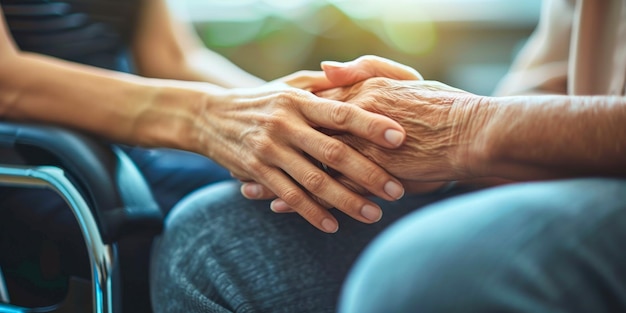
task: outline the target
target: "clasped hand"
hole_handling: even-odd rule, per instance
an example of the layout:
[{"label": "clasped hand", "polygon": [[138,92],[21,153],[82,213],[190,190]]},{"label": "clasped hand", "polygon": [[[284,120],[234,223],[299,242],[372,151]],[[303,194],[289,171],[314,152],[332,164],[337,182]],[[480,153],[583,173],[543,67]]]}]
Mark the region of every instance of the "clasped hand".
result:
[{"label": "clasped hand", "polygon": [[[469,114],[479,101],[480,97],[435,81],[401,81],[384,78],[373,78],[350,87],[333,89],[317,93],[320,97],[343,101],[360,107],[368,111],[385,115],[400,123],[407,131],[407,138],[401,147],[393,149],[373,145],[355,136],[348,134],[338,134],[333,137],[349,145],[384,168],[390,173],[401,180],[409,192],[423,192],[442,184],[437,182],[442,182],[470,178],[469,170],[465,166],[464,159],[471,135],[468,118]],[[425,186],[424,182],[436,182]]]},{"label": "clasped hand", "polygon": [[[475,103],[479,102],[480,97],[438,82],[421,80],[421,77],[408,75],[404,68],[392,63],[379,63],[370,61],[365,65],[362,58],[347,65],[324,67],[326,76],[336,85],[345,85],[345,87],[322,90],[315,93],[320,97],[340,101],[395,120],[406,130],[407,138],[401,147],[391,147],[375,144],[366,137],[353,133],[340,132],[330,129],[324,131],[333,138],[350,146],[368,159],[381,166],[389,173],[400,179],[409,192],[430,192],[437,189],[449,181],[468,177],[467,169],[463,168],[462,161],[467,144],[464,140],[468,129],[467,113]],[[256,183],[246,183],[242,188],[243,195],[253,199],[273,198],[277,196],[272,191]],[[345,175],[342,170],[334,179],[343,185],[340,192],[344,193],[346,187],[352,192],[365,195],[369,193],[360,183]],[[275,199],[272,205],[275,212],[293,212],[292,207],[283,199]],[[400,79],[413,79],[408,81],[375,77],[382,74]],[[316,198],[325,207],[331,207],[335,205]],[[312,89],[329,86],[318,82]],[[318,74],[308,73],[310,82]],[[382,68],[386,70],[373,70]]]},{"label": "clasped hand", "polygon": [[[287,206],[301,215],[313,225],[326,232],[335,232],[338,227],[336,220],[326,207],[334,207],[362,222],[370,223],[378,221],[382,214],[380,207],[363,195],[336,180],[313,163],[312,159],[322,162],[368,192],[390,201],[399,199],[405,193],[401,183],[380,166],[345,143],[320,131],[324,129],[350,134],[387,149],[398,148],[405,140],[405,130],[396,122],[385,116],[371,112],[345,102],[321,98],[308,91],[288,86],[305,87],[310,91],[336,86],[337,82],[329,81],[323,74],[314,72],[301,72],[261,88],[224,90],[198,113],[200,134],[198,141],[206,148],[203,153],[229,169],[235,177],[243,181],[253,181],[265,187],[263,192],[271,193],[282,200],[272,203],[272,210],[281,211],[281,206]],[[363,75],[372,76],[371,72],[362,72],[357,75],[342,77],[347,81],[361,80]],[[367,57],[358,62],[385,62],[389,61],[371,57]],[[401,75],[419,78],[414,70],[407,70]],[[254,190],[248,190],[247,196],[255,197]],[[373,67],[379,70],[387,65]]]}]

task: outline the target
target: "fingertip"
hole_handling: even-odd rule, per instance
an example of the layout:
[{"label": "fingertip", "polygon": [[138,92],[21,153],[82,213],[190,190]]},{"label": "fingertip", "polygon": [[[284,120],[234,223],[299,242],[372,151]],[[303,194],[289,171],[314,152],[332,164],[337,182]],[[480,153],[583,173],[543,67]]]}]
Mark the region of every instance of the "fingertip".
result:
[{"label": "fingertip", "polygon": [[367,204],[362,207],[361,211],[361,215],[367,219],[370,222],[374,223],[380,221],[383,213],[380,207],[369,204]]},{"label": "fingertip", "polygon": [[400,63],[393,60],[374,55],[365,55],[353,61],[358,64],[358,67],[365,68],[374,73],[371,77],[383,77],[400,80],[423,80],[422,76],[418,71],[411,67]]},{"label": "fingertip", "polygon": [[405,133],[395,129],[387,129],[384,133],[384,137],[387,143],[391,144],[394,147],[399,147],[404,142],[405,138]]},{"label": "fingertip", "polygon": [[243,196],[249,199],[259,199],[262,193],[261,187],[258,184],[254,183],[245,183],[240,187],[240,191]]},{"label": "fingertip", "polygon": [[334,82],[338,80],[338,79],[341,75],[342,71],[345,67],[343,63],[332,61],[325,61],[321,63],[321,65],[322,69],[326,77],[329,81]]},{"label": "fingertip", "polygon": [[346,67],[348,66],[348,63],[343,62],[331,61],[322,61],[321,64],[322,69],[326,70],[327,69],[345,68]]},{"label": "fingertip", "polygon": [[348,86],[358,82],[361,80],[355,73],[351,67],[354,62],[345,62],[327,61],[323,61],[321,64],[322,68],[327,79],[335,85],[335,87],[339,87]]},{"label": "fingertip", "polygon": [[326,218],[322,220],[321,224],[322,230],[328,233],[335,233],[337,232],[339,227],[337,222],[329,218]]},{"label": "fingertip", "polygon": [[392,199],[397,200],[401,199],[404,196],[405,192],[404,186],[400,183],[392,180],[393,181],[388,181],[383,187],[386,194],[392,198]]},{"label": "fingertip", "polygon": [[424,80],[424,79],[420,72],[414,69],[413,69],[415,76],[416,74],[416,79],[419,80]]},{"label": "fingertip", "polygon": [[285,201],[281,199],[277,199],[273,201],[272,201],[270,205],[270,209],[274,212],[277,213],[287,213],[293,211]]}]

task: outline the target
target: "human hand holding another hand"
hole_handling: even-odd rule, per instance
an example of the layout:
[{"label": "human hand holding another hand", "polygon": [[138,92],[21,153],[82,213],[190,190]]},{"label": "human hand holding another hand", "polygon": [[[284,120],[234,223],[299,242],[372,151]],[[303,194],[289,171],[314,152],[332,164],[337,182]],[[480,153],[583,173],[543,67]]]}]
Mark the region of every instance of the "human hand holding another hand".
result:
[{"label": "human hand holding another hand", "polygon": [[[399,122],[407,132],[407,138],[401,147],[390,149],[374,146],[357,137],[343,133],[329,132],[334,137],[348,144],[387,170],[391,174],[400,179],[408,192],[424,193],[436,190],[450,181],[474,178],[469,167],[470,161],[466,158],[471,139],[487,116],[482,110],[477,110],[481,97],[466,92],[435,81],[400,81],[382,78],[373,78],[349,87],[339,88],[318,92],[318,96],[343,101],[353,104],[372,112],[386,115]],[[335,178],[352,189],[362,193],[367,192],[343,176]],[[285,212],[291,211],[283,202],[279,206]],[[273,196],[266,190],[261,189],[264,197]]]},{"label": "human hand holding another hand", "polygon": [[[353,61],[344,63],[332,62],[322,62],[323,72],[302,71],[279,80],[288,84],[312,91],[320,91],[328,89],[334,86],[349,86],[372,77],[389,77],[401,80],[422,80],[421,75],[413,69],[390,60],[374,56],[364,56]],[[255,182],[246,182],[242,187],[243,196],[253,199],[268,199],[277,197],[271,191]],[[411,190],[415,192],[428,192],[439,188],[443,183],[420,183],[410,182]],[[362,194],[367,194],[368,192],[346,176],[334,176],[341,183]],[[292,211],[288,204],[281,199],[276,199],[272,204],[272,210],[279,212]],[[338,89],[334,91],[328,91],[328,96],[335,95],[341,91],[352,90],[350,89]],[[333,206],[318,198],[327,208]]]},{"label": "human hand holding another hand", "polygon": [[[296,129],[288,115],[276,120],[284,123],[279,132],[265,138],[271,138],[264,146],[271,147],[273,152],[281,152],[280,145],[270,144],[283,138],[294,144],[305,144],[316,145],[321,150],[314,153],[310,150],[302,149],[308,155],[342,173],[342,179],[349,180],[354,189],[348,188],[311,163],[300,153],[285,155],[283,161],[293,165],[288,173],[295,181],[303,186],[315,201],[311,202],[309,198],[298,192],[298,198],[307,198],[300,206],[314,208],[308,211],[319,212],[320,204],[324,207],[334,207],[361,221],[370,223],[379,220],[382,213],[379,207],[352,190],[362,190],[379,195],[388,200],[395,200],[401,197],[404,191],[391,176],[370,160],[346,146],[339,149],[337,140],[309,127],[301,128],[302,136],[291,136],[299,132],[289,131],[290,127]],[[282,84],[314,92],[338,86],[346,86],[368,78],[383,75],[400,79],[421,79],[421,75],[412,68],[375,56],[365,56],[351,62],[344,63],[324,62],[322,66],[326,72],[304,71],[298,72],[268,84],[276,89]],[[272,210],[279,212],[288,207],[290,211],[294,209],[310,221],[312,213],[302,211],[292,207],[293,200],[287,199],[264,181],[251,177],[250,171],[232,171],[233,166],[226,165],[231,171],[233,176],[245,182],[241,189],[244,196],[254,199],[268,198],[268,194],[280,198],[272,203]],[[400,141],[394,146],[375,137],[381,131],[371,126],[365,118],[355,119],[357,115],[352,115],[341,124],[349,123],[355,135],[377,144],[391,148],[398,146],[403,139],[393,134]],[[339,130],[334,124],[338,119],[329,114],[323,106],[305,108],[310,114],[317,115],[319,119],[308,125],[318,128]],[[295,189],[294,183],[278,171],[264,176],[273,180],[279,180],[282,185]],[[311,98],[311,104],[322,101],[308,92],[300,92],[300,97]],[[386,181],[394,183],[386,183],[376,193],[374,183]],[[382,116],[368,115],[370,119],[388,123]],[[267,153],[266,157],[277,160],[276,153]],[[301,110],[300,104],[293,101],[294,109]],[[320,188],[325,193],[332,196],[320,196]],[[325,218],[333,218],[328,212],[324,212]],[[324,140],[332,144],[320,145]],[[336,102],[334,106],[347,106]],[[298,172],[303,173],[298,178]]]},{"label": "human hand holding another hand", "polygon": [[259,88],[212,90],[210,99],[198,104],[197,117],[192,133],[198,148],[193,150],[206,155],[229,169],[240,180],[251,180],[263,185],[316,227],[327,232],[334,232],[337,228],[337,221],[320,203],[328,203],[356,219],[369,223],[377,221],[379,215],[368,214],[363,212],[380,212],[378,205],[341,184],[311,162],[311,158],[332,166],[361,187],[376,195],[388,200],[396,200],[404,194],[403,186],[382,168],[337,139],[327,136],[317,129],[332,129],[339,132],[346,132],[391,149],[400,145],[404,139],[404,131],[397,123],[388,118],[343,102],[319,98],[310,92],[277,84],[269,84]]},{"label": "human hand holding another hand", "polygon": [[333,89],[318,93],[321,97],[343,101],[353,104],[372,112],[386,115],[401,124],[407,132],[407,138],[401,147],[392,149],[373,146],[356,137],[344,133],[333,136],[348,144],[384,168],[390,173],[401,180],[409,192],[422,192],[426,189],[422,182],[432,182],[431,187],[438,186],[443,182],[474,178],[466,158],[470,144],[481,123],[488,116],[479,107],[481,97],[446,85],[435,81],[400,81],[382,78],[374,78],[350,87]]},{"label": "human hand holding another hand", "polygon": [[[488,116],[488,110],[478,109],[482,97],[433,81],[400,81],[382,78],[374,78],[351,86],[317,92],[321,97],[343,101],[356,105],[369,111],[385,115],[399,122],[407,132],[407,139],[400,148],[389,149],[372,145],[357,137],[342,133],[330,132],[334,137],[348,144],[384,168],[390,173],[401,180],[407,191],[413,193],[423,193],[435,190],[451,181],[472,178],[476,176],[467,165],[472,161],[466,158],[471,140],[480,129],[480,125]],[[339,176],[335,178],[361,194],[367,192],[347,178]],[[260,188],[256,193],[261,197],[272,198],[272,193]],[[289,212],[289,206],[277,199],[281,211]],[[243,189],[250,188],[258,186],[244,186]]]}]

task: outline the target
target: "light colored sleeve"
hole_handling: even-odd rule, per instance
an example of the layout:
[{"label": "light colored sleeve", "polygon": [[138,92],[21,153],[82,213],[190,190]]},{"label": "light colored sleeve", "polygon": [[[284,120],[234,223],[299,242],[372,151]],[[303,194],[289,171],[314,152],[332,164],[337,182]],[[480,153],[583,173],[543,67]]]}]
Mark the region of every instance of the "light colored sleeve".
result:
[{"label": "light colored sleeve", "polygon": [[494,95],[499,96],[504,96],[526,94],[567,94],[568,61],[574,11],[574,1],[562,0],[548,0],[544,1],[538,26],[518,55],[507,75],[502,80],[495,90]]}]

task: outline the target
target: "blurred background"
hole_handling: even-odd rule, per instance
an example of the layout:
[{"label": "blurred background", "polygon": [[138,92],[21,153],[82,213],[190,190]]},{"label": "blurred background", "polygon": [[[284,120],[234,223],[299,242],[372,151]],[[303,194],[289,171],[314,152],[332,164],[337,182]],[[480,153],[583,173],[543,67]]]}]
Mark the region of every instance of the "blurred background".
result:
[{"label": "blurred background", "polygon": [[507,0],[169,0],[169,4],[178,17],[192,23],[207,46],[227,57],[243,68],[264,79],[271,80],[301,69],[318,70],[322,60],[348,61],[365,54],[373,54],[389,58],[414,67],[427,79],[439,80],[453,86],[483,95],[491,94],[499,79],[504,75],[517,51],[536,27],[542,0],[511,1]]}]

